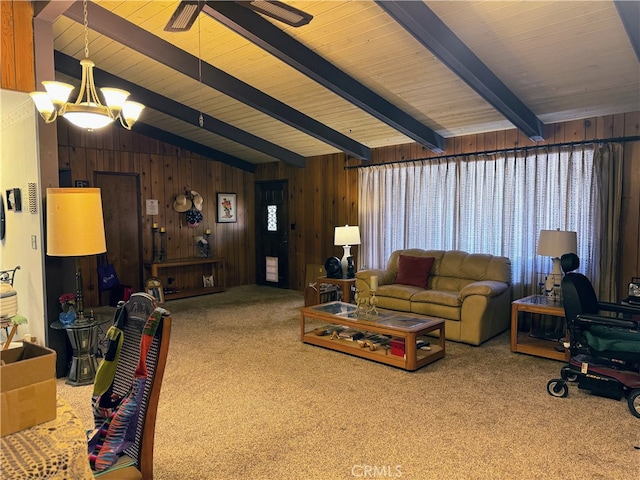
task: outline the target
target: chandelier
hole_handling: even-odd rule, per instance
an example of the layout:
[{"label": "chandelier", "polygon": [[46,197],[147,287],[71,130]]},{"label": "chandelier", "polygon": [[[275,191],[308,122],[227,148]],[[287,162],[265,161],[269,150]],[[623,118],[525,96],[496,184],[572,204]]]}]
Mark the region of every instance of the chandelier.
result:
[{"label": "chandelier", "polygon": [[75,102],[70,104],[67,100],[75,86],[66,83],[54,81],[43,81],[46,92],[34,92],[30,94],[40,114],[47,124],[54,122],[58,116],[62,116],[78,127],[85,128],[91,130],[103,128],[118,119],[124,128],[131,130],[132,125],[137,121],[145,105],[127,100],[129,92],[115,88],[100,88],[105,100],[106,106],[101,102],[96,90],[93,73],[94,62],[89,59],[87,0],[84,0],[84,28],[85,58],[80,61],[82,68],[82,77],[79,94]]}]

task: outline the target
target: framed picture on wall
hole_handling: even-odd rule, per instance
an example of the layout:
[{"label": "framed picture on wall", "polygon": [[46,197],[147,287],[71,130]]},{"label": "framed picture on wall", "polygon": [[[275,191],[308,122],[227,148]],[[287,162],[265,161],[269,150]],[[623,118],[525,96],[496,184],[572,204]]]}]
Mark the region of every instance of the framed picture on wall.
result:
[{"label": "framed picture on wall", "polygon": [[145,282],[145,291],[156,299],[157,303],[162,304],[164,303],[164,299],[162,283],[160,279],[156,277],[149,277]]},{"label": "framed picture on wall", "polygon": [[217,193],[217,210],[216,221],[219,223],[233,223],[237,222],[237,210],[236,193]]}]

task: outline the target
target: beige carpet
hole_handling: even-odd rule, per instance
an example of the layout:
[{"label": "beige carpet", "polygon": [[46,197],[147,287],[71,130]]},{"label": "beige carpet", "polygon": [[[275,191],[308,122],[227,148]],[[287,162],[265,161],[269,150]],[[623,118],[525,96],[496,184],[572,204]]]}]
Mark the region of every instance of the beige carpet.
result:
[{"label": "beige carpet", "polygon": [[[560,362],[511,353],[507,332],[477,348],[448,341],[446,357],[414,373],[300,343],[299,310],[304,300],[299,292],[263,287],[235,287],[224,293],[166,303],[174,319],[169,359],[159,408],[155,453],[155,476],[156,480],[215,479],[342,479],[365,478],[443,479],[638,479],[640,468],[640,420],[632,416],[625,402],[593,396],[572,386],[569,398],[553,398],[546,393],[546,381],[559,375]],[[91,428],[90,387],[69,387],[60,379],[57,392],[68,399]]]}]

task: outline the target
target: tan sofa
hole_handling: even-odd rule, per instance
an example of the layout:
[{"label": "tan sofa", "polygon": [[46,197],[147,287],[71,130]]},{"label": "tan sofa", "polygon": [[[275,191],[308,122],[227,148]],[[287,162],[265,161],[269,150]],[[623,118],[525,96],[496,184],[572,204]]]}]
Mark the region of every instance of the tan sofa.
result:
[{"label": "tan sofa", "polygon": [[[393,252],[385,269],[374,269],[359,271],[356,275],[356,287],[360,295],[370,296],[370,280],[373,275],[378,276],[378,287],[376,293],[379,308],[410,312],[446,319],[445,339],[477,345],[506,330],[510,324],[511,282],[511,263],[509,258],[484,254],[470,254],[460,251],[408,249]],[[401,254],[408,257],[402,259],[404,266],[411,259],[418,263],[413,257],[433,257],[434,261],[429,273],[426,289],[418,286],[395,283],[398,276],[399,263]]]}]

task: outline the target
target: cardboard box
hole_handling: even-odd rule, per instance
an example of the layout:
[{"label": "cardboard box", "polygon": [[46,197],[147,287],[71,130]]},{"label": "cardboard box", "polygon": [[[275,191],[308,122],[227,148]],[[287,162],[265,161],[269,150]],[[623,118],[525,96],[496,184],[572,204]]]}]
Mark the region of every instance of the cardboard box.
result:
[{"label": "cardboard box", "polygon": [[0,356],[2,363],[0,367],[0,437],[7,435],[56,418],[56,352],[48,348],[32,343],[24,342],[22,347],[1,351]]}]

